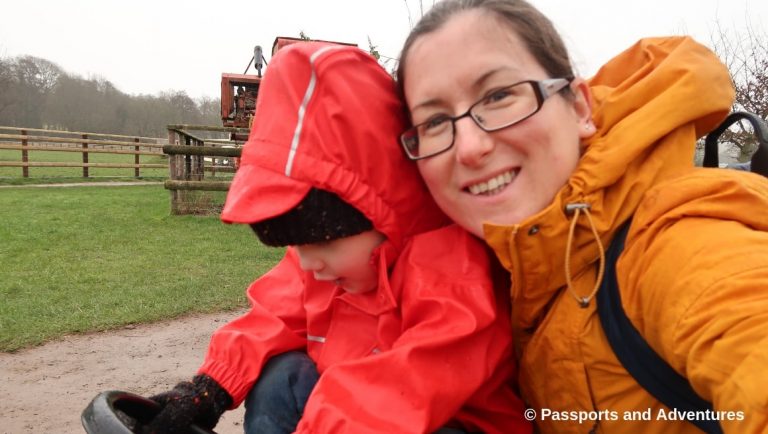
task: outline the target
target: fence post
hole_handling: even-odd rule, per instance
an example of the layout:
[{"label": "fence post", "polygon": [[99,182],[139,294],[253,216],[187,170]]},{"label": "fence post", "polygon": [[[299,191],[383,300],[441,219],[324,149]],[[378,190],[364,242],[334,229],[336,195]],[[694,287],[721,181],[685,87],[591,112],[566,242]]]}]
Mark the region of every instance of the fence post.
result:
[{"label": "fence post", "polygon": [[[169,175],[172,180],[184,180],[187,178],[184,174],[188,173],[185,169],[187,162],[188,156],[181,154],[175,154],[173,155],[169,155]],[[186,211],[187,192],[179,190],[171,190],[171,214],[176,215],[184,214]],[[181,139],[181,135],[172,130],[169,129],[168,143],[172,145],[177,143],[177,137]],[[178,144],[181,144],[180,139]]]},{"label": "fence post", "polygon": [[[139,166],[140,162],[140,156],[139,152],[140,150],[140,146],[136,144],[135,149],[136,153],[137,152],[135,155],[134,161],[136,165],[135,170],[135,178],[139,178],[140,176],[140,170]],[[133,139],[135,143],[139,143],[139,138],[137,137]]]},{"label": "fence post", "polygon": [[[185,180],[191,180],[190,176],[192,172],[192,166],[193,168],[192,159],[192,155],[186,154],[184,158],[185,163],[183,172],[185,176],[184,177]],[[184,141],[186,146],[191,146],[191,137],[184,135]]]},{"label": "fence post", "polygon": [[[22,163],[28,163],[29,160],[27,146],[28,146],[28,142],[26,138],[22,138],[22,149],[21,151]],[[22,174],[23,178],[29,178],[29,167],[26,165],[22,165]],[[27,130],[21,130],[21,135],[26,136],[27,134]]]},{"label": "fence post", "polygon": [[[214,178],[216,177],[217,156],[212,156],[211,159],[211,177]],[[205,167],[203,167],[203,173],[205,173]],[[202,144],[205,146],[205,143]],[[211,145],[214,146],[216,145]]]},{"label": "fence post", "polygon": [[[172,193],[172,214],[179,215],[187,213],[189,209],[189,203],[190,191],[174,190]],[[185,170],[186,161],[185,160],[188,156],[179,154],[170,156],[171,179],[178,180],[188,180],[188,174]]]},{"label": "fence post", "polygon": [[[204,177],[204,155],[193,155],[192,175],[192,179],[198,181],[202,180]],[[203,142],[193,138],[192,143],[193,146],[204,146]]]},{"label": "fence post", "polygon": [[88,135],[83,133],[82,138],[84,141],[82,144],[83,151],[82,155],[83,167],[83,178],[89,178],[89,169],[87,165],[89,161],[88,152],[87,153],[88,145],[87,141]]}]

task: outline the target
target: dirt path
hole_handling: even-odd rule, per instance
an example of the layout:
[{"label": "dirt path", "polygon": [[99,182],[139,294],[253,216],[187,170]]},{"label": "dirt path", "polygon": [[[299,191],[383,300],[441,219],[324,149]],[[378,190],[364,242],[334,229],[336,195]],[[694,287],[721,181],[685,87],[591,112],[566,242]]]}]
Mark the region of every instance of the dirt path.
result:
[{"label": "dirt path", "polygon": [[[209,315],[197,315],[167,322],[124,328],[115,331],[68,337],[45,345],[11,354],[0,353],[0,433],[8,434],[31,433],[84,433],[80,420],[80,414],[94,396],[104,390],[125,390],[146,396],[169,389],[178,382],[192,377],[202,361],[211,332],[240,313],[232,312]],[[242,407],[226,413],[216,428],[218,434],[242,434]]]}]

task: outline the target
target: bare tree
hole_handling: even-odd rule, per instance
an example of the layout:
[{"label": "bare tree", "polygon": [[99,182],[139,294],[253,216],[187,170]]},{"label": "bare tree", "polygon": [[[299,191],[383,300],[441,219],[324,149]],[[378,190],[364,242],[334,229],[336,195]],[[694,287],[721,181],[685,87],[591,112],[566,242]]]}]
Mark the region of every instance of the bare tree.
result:
[{"label": "bare tree", "polygon": [[[380,52],[378,48],[379,46],[374,44],[369,35],[368,38],[369,53],[374,56],[385,69],[389,70],[390,74],[394,76],[396,70],[397,58],[385,55]],[[416,23],[424,14],[428,9],[435,5],[438,0],[431,0],[429,3],[422,0],[418,0],[417,4],[414,6],[418,8],[418,15],[416,18],[416,22],[414,22],[414,14],[413,14],[408,0],[404,0],[405,7],[409,24],[409,28],[413,28]]]},{"label": "bare tree", "polygon": [[[425,11],[434,6],[437,0],[433,0],[427,4],[427,9],[425,10],[425,2],[422,0],[418,0],[418,12],[419,14],[416,20],[416,23],[424,15]],[[408,0],[404,0],[405,5],[407,13],[409,23],[409,27],[412,29],[414,27],[415,23],[413,19],[413,15]]]},{"label": "bare tree", "polygon": [[202,97],[195,100],[201,116],[201,120],[199,123],[206,125],[216,125],[221,122],[220,115],[220,101],[218,98]]},{"label": "bare tree", "polygon": [[369,47],[369,52],[377,61],[381,61],[381,55],[378,50],[378,46],[373,44],[371,40],[370,36],[367,36],[367,39]]},{"label": "bare tree", "polygon": [[5,111],[12,106],[14,100],[11,96],[12,81],[13,81],[11,66],[11,60],[0,58],[0,119],[2,119]]},{"label": "bare tree", "polygon": [[[754,113],[763,119],[768,119],[768,35],[763,28],[757,28],[748,22],[741,33],[729,33],[719,25],[711,35],[711,42],[714,50],[729,69],[736,92],[736,97],[733,107],[733,111],[748,111]],[[731,128],[723,134],[721,141],[737,149],[739,154],[738,161],[747,161],[755,150],[757,145],[750,125],[744,121],[735,128]]]},{"label": "bare tree", "polygon": [[58,66],[47,60],[31,56],[24,56],[0,61],[0,124],[15,125],[23,125],[31,127],[39,127],[42,122],[40,114],[46,102],[48,96],[62,72]]}]

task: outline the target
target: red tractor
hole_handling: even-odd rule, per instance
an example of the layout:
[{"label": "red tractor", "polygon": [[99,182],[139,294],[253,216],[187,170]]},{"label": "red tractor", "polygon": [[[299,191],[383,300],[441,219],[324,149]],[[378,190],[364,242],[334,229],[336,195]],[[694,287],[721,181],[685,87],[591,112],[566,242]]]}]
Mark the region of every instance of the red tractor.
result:
[{"label": "red tractor", "polygon": [[[262,68],[266,62],[260,46],[255,46],[254,55],[243,74],[223,73],[221,81],[221,116],[224,127],[249,128],[252,117],[253,119],[260,84],[262,77]],[[285,46],[307,40],[302,38],[282,37],[277,37],[274,41],[272,48],[272,55]],[[232,140],[243,141],[247,138],[242,134],[233,134]],[[312,40],[322,42],[329,42],[337,44],[355,46],[357,44],[329,41]],[[252,64],[256,70],[256,75],[246,74]]]}]

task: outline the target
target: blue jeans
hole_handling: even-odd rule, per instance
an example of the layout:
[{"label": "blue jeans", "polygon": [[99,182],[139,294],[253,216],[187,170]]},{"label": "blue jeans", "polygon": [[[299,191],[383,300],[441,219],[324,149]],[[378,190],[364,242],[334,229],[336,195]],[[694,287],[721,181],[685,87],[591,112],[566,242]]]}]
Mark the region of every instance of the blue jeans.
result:
[{"label": "blue jeans", "polygon": [[[244,428],[245,434],[289,434],[294,432],[297,425],[303,414],[305,405],[319,377],[315,364],[304,352],[288,352],[276,356],[269,360],[263,369],[259,379],[249,393],[245,401],[245,409]],[[441,428],[434,434],[463,434],[466,432],[453,428]]]},{"label": "blue jeans", "polygon": [[244,428],[245,434],[288,434],[293,433],[303,413],[306,402],[319,377],[315,364],[304,352],[288,352],[273,357],[265,365],[258,380],[247,396],[245,402],[245,413]]}]

